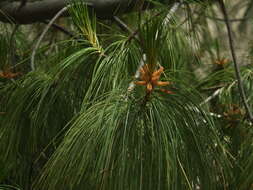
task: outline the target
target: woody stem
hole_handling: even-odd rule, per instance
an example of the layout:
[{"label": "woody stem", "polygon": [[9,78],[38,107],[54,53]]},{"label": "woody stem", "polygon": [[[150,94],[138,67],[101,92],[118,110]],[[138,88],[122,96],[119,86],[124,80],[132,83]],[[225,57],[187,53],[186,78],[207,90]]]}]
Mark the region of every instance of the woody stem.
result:
[{"label": "woody stem", "polygon": [[241,77],[240,70],[239,66],[237,62],[237,59],[234,46],[234,42],[233,40],[231,27],[228,14],[224,3],[223,0],[218,0],[219,4],[220,4],[221,10],[223,14],[225,21],[228,34],[229,42],[230,49],[233,60],[234,66],[235,71],[238,83],[238,87],[239,91],[241,97],[245,108],[248,116],[248,118],[252,123],[253,121],[253,116],[250,109],[249,105],[248,105],[245,93],[245,89],[244,91],[242,80]]}]

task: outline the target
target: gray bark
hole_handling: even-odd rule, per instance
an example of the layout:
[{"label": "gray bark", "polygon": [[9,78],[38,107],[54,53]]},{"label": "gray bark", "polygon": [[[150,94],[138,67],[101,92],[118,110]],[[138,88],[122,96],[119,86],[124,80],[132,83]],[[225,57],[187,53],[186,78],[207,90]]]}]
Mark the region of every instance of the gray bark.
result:
[{"label": "gray bark", "polygon": [[[5,1],[0,3],[0,21],[5,22],[12,22],[20,24],[28,24],[45,20],[52,18],[57,12],[67,5],[68,0],[42,0],[44,1],[27,2],[24,6],[20,8],[20,2],[14,1],[15,2]],[[101,18],[107,19],[119,14],[125,13],[131,11],[137,1],[138,0],[82,0],[86,3],[91,7],[95,9],[97,16]]]}]

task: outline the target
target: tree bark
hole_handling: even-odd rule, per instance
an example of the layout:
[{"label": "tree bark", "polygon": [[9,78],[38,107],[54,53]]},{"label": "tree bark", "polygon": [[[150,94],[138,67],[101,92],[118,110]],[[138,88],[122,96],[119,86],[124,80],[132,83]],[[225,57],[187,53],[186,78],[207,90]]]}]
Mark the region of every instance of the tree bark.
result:
[{"label": "tree bark", "polygon": [[[65,0],[42,0],[44,1],[27,2],[24,6],[20,8],[20,2],[16,1],[12,2],[7,1],[0,3],[0,21],[5,22],[11,23],[26,24],[32,24],[30,23],[38,22],[52,18],[57,12],[67,5],[69,1]],[[111,18],[116,15],[125,13],[133,10],[134,4],[138,1],[134,0],[83,0],[84,3],[87,3],[88,6],[95,9],[95,11],[98,17],[105,19]],[[67,14],[64,15],[67,16]]]}]

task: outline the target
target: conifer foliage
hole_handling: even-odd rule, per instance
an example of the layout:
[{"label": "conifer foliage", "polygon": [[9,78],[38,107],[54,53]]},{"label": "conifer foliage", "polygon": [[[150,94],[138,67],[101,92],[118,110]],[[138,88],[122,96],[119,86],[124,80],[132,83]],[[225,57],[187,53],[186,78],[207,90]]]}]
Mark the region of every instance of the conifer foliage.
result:
[{"label": "conifer foliage", "polygon": [[[242,86],[238,86],[238,77],[234,65],[238,64],[235,59],[230,58],[230,51],[240,56],[241,52],[229,48],[235,37],[229,41],[229,31],[224,29],[233,22],[231,18],[218,18],[238,4],[221,1],[184,1],[167,3],[160,1],[150,1],[147,9],[143,11],[144,3],[137,3],[134,7],[134,12],[107,20],[97,18],[95,12],[80,0],[73,0],[67,8],[71,18],[57,21],[62,26],[72,30],[74,35],[70,38],[58,33],[49,31],[37,50],[33,48],[43,25],[38,25],[28,38],[27,27],[22,26],[13,30],[12,26],[1,24],[3,31],[0,35],[0,189],[37,190],[54,190],[58,189],[85,190],[97,189],[102,190],[195,190],[199,189],[210,190],[232,189],[249,190],[253,187],[253,148],[252,137],[253,133],[251,116],[253,98],[252,94],[253,78],[252,62],[253,58],[253,45],[243,50],[247,57],[246,63],[239,63]],[[239,24],[240,30],[248,31],[246,19],[251,20],[249,10],[253,9],[253,3],[244,4],[245,16]],[[246,101],[241,96],[240,89],[244,90]],[[222,35],[227,37],[221,40]]]}]

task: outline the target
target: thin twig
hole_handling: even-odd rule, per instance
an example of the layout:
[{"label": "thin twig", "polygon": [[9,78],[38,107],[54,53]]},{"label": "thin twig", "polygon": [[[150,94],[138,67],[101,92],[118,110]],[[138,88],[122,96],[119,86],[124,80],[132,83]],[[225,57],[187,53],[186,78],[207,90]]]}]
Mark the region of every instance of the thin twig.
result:
[{"label": "thin twig", "polygon": [[245,108],[248,116],[248,118],[252,123],[253,121],[253,117],[249,106],[247,102],[247,100],[243,86],[242,80],[241,77],[240,70],[239,66],[237,62],[237,59],[234,46],[234,42],[233,40],[231,27],[228,14],[224,3],[223,0],[218,0],[219,4],[220,4],[221,10],[223,14],[225,21],[228,34],[229,42],[230,49],[234,64],[234,67],[236,75],[238,82],[238,86],[239,92],[243,102]]},{"label": "thin twig", "polygon": [[220,88],[217,90],[210,96],[200,103],[200,107],[201,106],[204,104],[205,104],[214,98],[221,93],[219,92],[222,92],[223,88]]},{"label": "thin twig", "polygon": [[115,16],[114,15],[113,19],[116,23],[122,30],[127,32],[131,34],[131,36],[132,34],[134,38],[138,41],[140,41],[140,40],[137,35],[133,35],[134,33],[134,31],[128,26],[127,25],[127,24],[122,21],[119,17]]},{"label": "thin twig", "polygon": [[[75,35],[71,32],[62,27],[61,26],[54,23],[51,25],[51,26],[56,29],[69,36],[73,38]],[[42,23],[49,24],[50,21],[49,21],[45,20],[47,21],[42,21]]]},{"label": "thin twig", "polygon": [[113,19],[120,28],[125,31],[130,33],[131,34],[135,32],[128,26],[127,25],[127,24],[122,21],[119,17],[115,16],[114,15]]},{"label": "thin twig", "polygon": [[10,60],[13,67],[15,66],[17,61],[15,56],[15,52],[16,46],[15,38],[14,38],[17,31],[20,25],[16,24],[15,25],[10,38]]},{"label": "thin twig", "polygon": [[56,19],[60,17],[69,7],[70,6],[65,6],[67,7],[62,8],[51,20],[46,27],[40,36],[33,50],[31,57],[31,68],[33,72],[35,70],[35,66],[34,62],[37,49],[38,49],[41,42],[45,35]]}]

